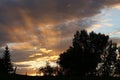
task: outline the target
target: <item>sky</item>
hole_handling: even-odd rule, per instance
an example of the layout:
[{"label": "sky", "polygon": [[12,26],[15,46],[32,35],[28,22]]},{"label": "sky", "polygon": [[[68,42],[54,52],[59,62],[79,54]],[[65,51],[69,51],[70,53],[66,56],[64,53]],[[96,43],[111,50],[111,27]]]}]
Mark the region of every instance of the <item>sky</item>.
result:
[{"label": "sky", "polygon": [[45,66],[47,60],[48,61],[49,61],[51,65],[55,66],[56,64],[55,63],[61,53],[68,49],[71,44],[73,37],[73,36],[76,31],[76,30],[80,30],[84,29],[88,31],[89,32],[94,31],[97,33],[103,33],[107,35],[109,35],[112,40],[120,45],[120,0],[0,0],[0,53],[1,57],[3,54],[4,48],[7,44],[8,45],[11,53],[11,59],[14,65],[17,66],[17,73],[25,75],[24,74],[33,75],[35,74],[39,67],[44,66]]}]

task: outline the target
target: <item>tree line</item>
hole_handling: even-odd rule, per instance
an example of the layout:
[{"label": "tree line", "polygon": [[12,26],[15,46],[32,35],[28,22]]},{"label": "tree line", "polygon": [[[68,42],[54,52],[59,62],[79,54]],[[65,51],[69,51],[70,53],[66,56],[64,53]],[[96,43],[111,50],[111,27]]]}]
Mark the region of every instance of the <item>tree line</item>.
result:
[{"label": "tree line", "polygon": [[[80,30],[82,31],[76,31],[76,32],[73,39],[72,44],[67,50],[59,55],[59,59],[55,62],[60,66],[52,67],[50,66],[49,62],[47,62],[45,67],[42,67],[38,69],[39,74],[43,74],[45,76],[118,76],[116,77],[120,76],[120,47],[116,45],[118,44],[117,43],[113,43],[112,40],[110,40],[109,36],[104,34],[98,33],[93,32],[93,31],[89,33],[85,30]],[[15,71],[13,68],[10,58],[9,50],[8,47],[6,47],[3,58],[1,59],[0,60],[0,72],[5,72],[9,74],[10,72],[15,73]],[[6,71],[1,71],[4,70]]]}]

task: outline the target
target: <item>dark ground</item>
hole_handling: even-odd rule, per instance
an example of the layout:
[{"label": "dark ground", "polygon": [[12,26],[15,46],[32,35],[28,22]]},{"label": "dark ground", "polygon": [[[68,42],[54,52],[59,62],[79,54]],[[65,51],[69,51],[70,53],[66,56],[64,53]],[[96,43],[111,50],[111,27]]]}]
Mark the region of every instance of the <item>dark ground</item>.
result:
[{"label": "dark ground", "polygon": [[50,76],[46,76],[40,77],[36,76],[32,76],[18,75],[0,75],[0,80],[120,80],[120,76],[119,78],[113,77],[86,77],[72,76],[67,77],[65,76],[55,76],[57,77]]}]

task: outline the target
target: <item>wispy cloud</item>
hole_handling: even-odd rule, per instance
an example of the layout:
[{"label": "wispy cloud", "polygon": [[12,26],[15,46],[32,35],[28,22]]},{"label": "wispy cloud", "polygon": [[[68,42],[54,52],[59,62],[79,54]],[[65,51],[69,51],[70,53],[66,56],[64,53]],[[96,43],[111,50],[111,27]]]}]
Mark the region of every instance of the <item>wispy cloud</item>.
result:
[{"label": "wispy cloud", "polygon": [[92,27],[88,28],[87,31],[90,32],[95,30],[101,27],[101,25],[99,24],[93,24]]},{"label": "wispy cloud", "polygon": [[119,30],[115,31],[114,31],[108,34],[112,36],[113,35],[119,35],[120,33],[120,31]]}]

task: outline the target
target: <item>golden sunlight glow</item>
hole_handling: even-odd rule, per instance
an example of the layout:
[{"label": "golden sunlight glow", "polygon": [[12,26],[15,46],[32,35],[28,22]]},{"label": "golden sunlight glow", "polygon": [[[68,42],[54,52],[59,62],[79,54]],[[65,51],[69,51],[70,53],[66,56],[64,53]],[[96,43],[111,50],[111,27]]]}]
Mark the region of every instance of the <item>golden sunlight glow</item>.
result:
[{"label": "golden sunlight glow", "polygon": [[120,10],[120,4],[117,4],[112,7]]},{"label": "golden sunlight glow", "polygon": [[32,61],[28,61],[18,62],[14,62],[15,65],[28,65],[29,67],[27,68],[38,68],[46,65],[46,61],[55,61],[60,57],[58,56],[47,56],[49,57],[36,58],[36,59]]},{"label": "golden sunlight glow", "polygon": [[37,57],[36,61],[51,61],[55,62],[59,57],[60,56],[44,56],[46,57],[38,58]]},{"label": "golden sunlight glow", "polygon": [[[31,76],[35,76],[39,73],[37,73],[39,68],[42,67],[44,67],[46,65],[46,61],[49,61],[51,66],[56,66],[58,65],[54,62],[60,57],[58,56],[47,56],[49,57],[45,57],[37,58],[31,61],[15,62],[14,61],[14,65],[22,65],[27,67],[21,67],[23,68],[19,67],[17,68],[21,69],[19,68],[23,69],[26,68],[27,70],[27,71],[23,71],[22,74],[25,74],[27,72],[27,75]],[[43,74],[38,74],[41,75]]]},{"label": "golden sunlight glow", "polygon": [[33,58],[37,56],[42,56],[42,54],[38,53],[36,53],[31,55],[28,57]]},{"label": "golden sunlight glow", "polygon": [[45,48],[40,48],[40,51],[43,53],[48,53],[52,52],[52,50],[48,50]]}]

